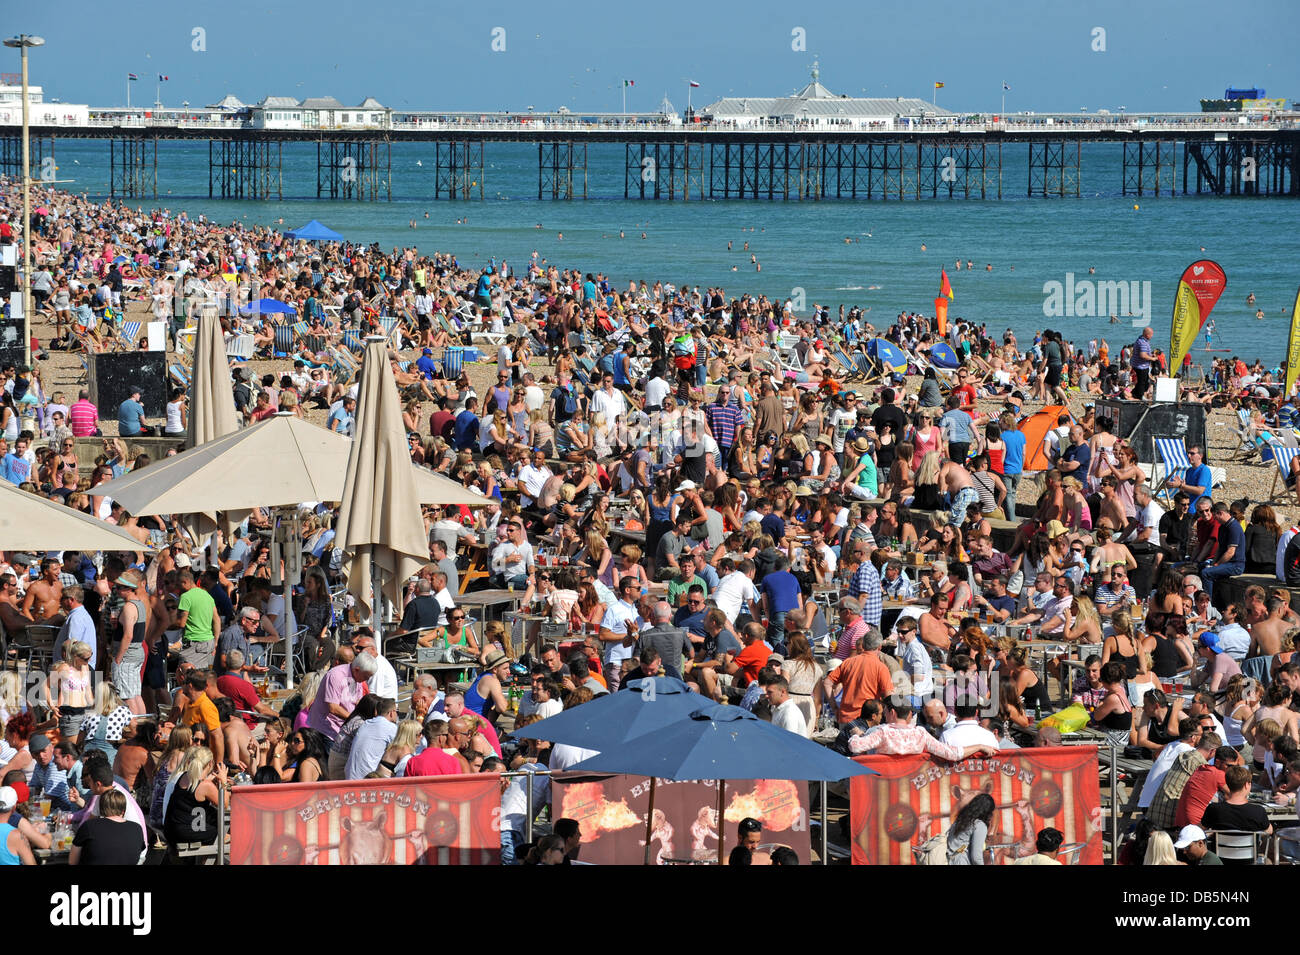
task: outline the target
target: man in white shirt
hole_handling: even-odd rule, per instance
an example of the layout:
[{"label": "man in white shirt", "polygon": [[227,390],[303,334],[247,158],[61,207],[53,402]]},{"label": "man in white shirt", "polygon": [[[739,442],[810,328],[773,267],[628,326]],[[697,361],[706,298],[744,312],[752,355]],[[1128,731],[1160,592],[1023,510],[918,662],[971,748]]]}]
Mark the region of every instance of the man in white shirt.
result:
[{"label": "man in white shirt", "polygon": [[941,735],[941,741],[947,744],[962,747],[974,745],[984,745],[999,748],[999,741],[993,733],[981,726],[978,718],[979,708],[977,700],[969,697],[959,698],[954,709],[958,721]]},{"label": "man in white shirt", "polygon": [[752,561],[746,558],[741,561],[736,570],[722,579],[711,595],[714,605],[726,615],[729,622],[734,624],[742,609],[748,609],[756,617],[751,608],[758,605],[760,596],[753,582],[756,569]]},{"label": "man in white shirt", "polygon": [[591,411],[593,416],[599,413],[604,414],[605,425],[613,429],[615,419],[626,416],[627,407],[623,394],[614,388],[613,375],[606,373],[602,378],[601,388],[595,392],[591,400]]},{"label": "man in white shirt", "polygon": [[355,632],[353,647],[357,654],[364,653],[374,659],[377,670],[368,680],[370,692],[385,699],[397,700],[398,692],[398,679],[392,664],[379,654],[373,634],[369,627],[361,627]]},{"label": "man in white shirt", "polygon": [[764,690],[772,712],[772,724],[803,737],[807,737],[807,725],[804,715],[794,700],[790,698],[788,680],[783,676],[778,676]]},{"label": "man in white shirt", "polygon": [[526,588],[529,575],[536,564],[531,545],[526,539],[525,529],[521,520],[516,517],[510,519],[507,525],[507,539],[496,546],[492,554],[490,565],[498,586],[519,589]]},{"label": "man in white shirt", "polygon": [[629,575],[622,578],[619,583],[619,599],[609,606],[599,628],[598,637],[606,646],[606,668],[605,675],[611,693],[617,692],[620,679],[620,668],[623,661],[631,658],[636,640],[642,629],[648,625],[637,608],[636,602],[641,587],[636,578]]},{"label": "man in white shirt", "polygon": [[1143,809],[1149,808],[1165,776],[1180,755],[1185,752],[1190,752],[1198,746],[1202,733],[1200,726],[1200,720],[1188,717],[1179,723],[1180,738],[1166,745],[1156,757],[1139,797],[1138,806]]},{"label": "man in white shirt", "polygon": [[672,387],[661,375],[647,380],[645,408],[647,412],[653,412],[662,409],[663,399],[672,392]]},{"label": "man in white shirt", "polygon": [[439,618],[439,625],[444,627],[448,625],[447,613],[455,608],[455,599],[447,587],[448,580],[445,572],[440,569],[432,572],[429,588],[442,611]]},{"label": "man in white shirt", "polygon": [[1291,541],[1300,531],[1300,526],[1293,524],[1280,535],[1275,554],[1275,575],[1280,582],[1286,583],[1285,562],[1285,555],[1287,547]]},{"label": "man in white shirt", "polygon": [[430,531],[431,542],[435,537],[443,542],[447,553],[451,555],[455,555],[458,542],[462,539],[473,541],[477,540],[477,536],[460,521],[460,509],[454,505],[448,505],[444,512],[444,516],[434,523]]},{"label": "man in white shirt", "polygon": [[510,376],[513,370],[513,352],[511,346],[513,343],[513,335],[499,346],[497,355],[498,371],[499,374]]},{"label": "man in white shirt", "polygon": [[376,716],[362,723],[355,733],[345,766],[345,778],[351,780],[364,779],[378,768],[388,747],[395,737],[397,717],[396,700],[386,698],[378,707]]},{"label": "man in white shirt", "polygon": [[1160,520],[1166,512],[1154,499],[1150,487],[1145,484],[1139,484],[1134,489],[1134,498],[1136,509],[1136,515],[1130,523],[1130,531],[1124,542],[1131,543],[1140,542],[1158,546],[1160,538],[1159,531]]},{"label": "man in white shirt", "polygon": [[525,395],[525,407],[530,412],[541,409],[545,401],[544,391],[537,385],[534,374],[527,371],[523,376]]},{"label": "man in white shirt", "polygon": [[918,638],[918,629],[916,620],[900,620],[896,627],[898,658],[903,670],[911,682],[914,708],[920,709],[922,699],[934,692],[933,665],[928,652]]},{"label": "man in white shirt", "polygon": [[521,466],[517,472],[516,481],[521,490],[521,503],[526,507],[531,507],[540,495],[544,484],[554,475],[547,465],[544,451],[538,450],[533,452],[532,461]]}]

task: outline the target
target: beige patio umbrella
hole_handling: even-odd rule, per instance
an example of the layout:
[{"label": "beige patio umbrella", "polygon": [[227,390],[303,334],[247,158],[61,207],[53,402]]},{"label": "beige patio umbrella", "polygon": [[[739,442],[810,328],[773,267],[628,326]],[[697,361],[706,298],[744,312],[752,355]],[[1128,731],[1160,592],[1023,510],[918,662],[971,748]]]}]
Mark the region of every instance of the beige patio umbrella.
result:
[{"label": "beige patio umbrella", "polygon": [[[264,421],[157,462],[101,486],[96,490],[120,501],[132,514],[189,513],[204,511],[230,511],[260,507],[296,506],[305,502],[342,501],[352,439],[311,424],[289,413],[280,413]],[[412,474],[414,501],[423,504],[482,506],[491,502],[446,478],[408,463]]]},{"label": "beige patio umbrella", "polygon": [[153,549],[116,527],[69,507],[57,504],[35,494],[23,491],[5,481],[0,481],[0,549],[18,551],[74,550],[87,552],[102,551],[144,551]]},{"label": "beige patio umbrella", "polygon": [[[189,449],[235,432],[239,429],[239,420],[233,397],[233,385],[219,316],[214,310],[204,309],[198,320],[191,384],[190,407],[185,447]],[[217,515],[208,510],[192,515],[186,523],[195,541],[213,532],[218,526]],[[242,520],[245,512],[228,514],[222,523],[227,534],[231,534],[235,524]]]},{"label": "beige patio umbrella", "polygon": [[335,536],[344,553],[342,568],[349,590],[364,608],[375,602],[371,615],[377,645],[382,648],[382,593],[395,606],[400,606],[402,584],[429,560],[429,552],[408,449],[400,399],[388,359],[386,338],[375,336],[368,338],[363,360],[354,431]]}]

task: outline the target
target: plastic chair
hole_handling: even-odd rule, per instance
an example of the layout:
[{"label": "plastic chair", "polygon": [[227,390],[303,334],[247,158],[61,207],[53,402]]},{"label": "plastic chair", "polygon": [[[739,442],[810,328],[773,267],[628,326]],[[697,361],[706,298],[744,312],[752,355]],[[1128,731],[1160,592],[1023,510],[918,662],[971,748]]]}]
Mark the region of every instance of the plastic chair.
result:
[{"label": "plastic chair", "polygon": [[1211,833],[1215,854],[1226,862],[1241,862],[1253,865],[1258,862],[1260,839],[1265,833],[1253,831],[1223,830]]}]

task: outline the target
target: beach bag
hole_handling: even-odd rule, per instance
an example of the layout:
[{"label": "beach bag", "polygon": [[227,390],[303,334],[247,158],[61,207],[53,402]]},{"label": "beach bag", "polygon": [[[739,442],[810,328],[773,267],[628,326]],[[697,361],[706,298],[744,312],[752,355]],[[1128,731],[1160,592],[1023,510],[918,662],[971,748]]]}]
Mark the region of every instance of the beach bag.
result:
[{"label": "beach bag", "polygon": [[688,336],[681,336],[672,341],[672,353],[675,366],[680,370],[691,370],[696,364],[696,352],[694,339]]},{"label": "beach bag", "polygon": [[947,840],[947,832],[943,832],[926,840],[918,849],[917,865],[948,865]]},{"label": "beach bag", "polygon": [[1055,728],[1063,735],[1076,732],[1088,724],[1091,716],[1081,703],[1074,703],[1067,707],[1042,719],[1038,724],[1039,728]]}]

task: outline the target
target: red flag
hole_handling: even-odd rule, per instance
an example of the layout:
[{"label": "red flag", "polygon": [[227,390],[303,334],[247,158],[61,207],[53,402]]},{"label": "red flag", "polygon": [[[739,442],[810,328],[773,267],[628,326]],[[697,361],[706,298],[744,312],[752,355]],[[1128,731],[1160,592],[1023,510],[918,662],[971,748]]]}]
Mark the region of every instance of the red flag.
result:
[{"label": "red flag", "polygon": [[945,269],[941,269],[941,282],[940,295],[945,296],[950,299],[954,297],[950,282]]}]

